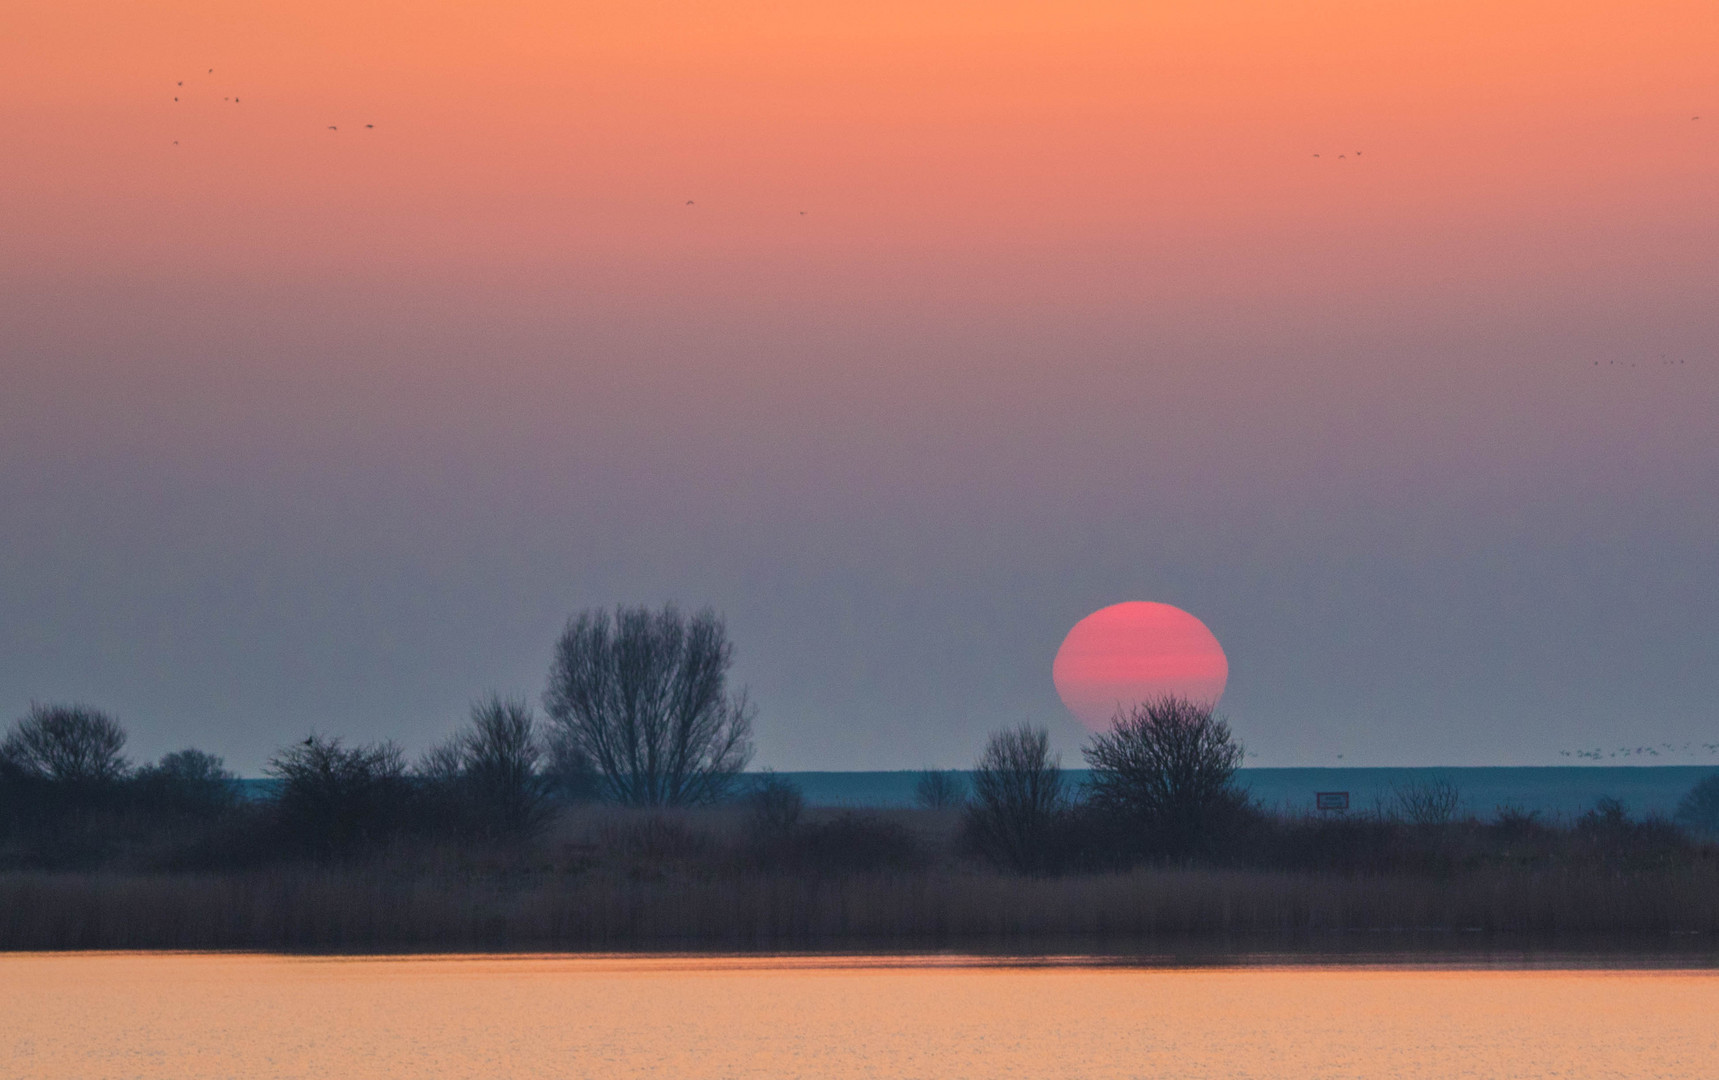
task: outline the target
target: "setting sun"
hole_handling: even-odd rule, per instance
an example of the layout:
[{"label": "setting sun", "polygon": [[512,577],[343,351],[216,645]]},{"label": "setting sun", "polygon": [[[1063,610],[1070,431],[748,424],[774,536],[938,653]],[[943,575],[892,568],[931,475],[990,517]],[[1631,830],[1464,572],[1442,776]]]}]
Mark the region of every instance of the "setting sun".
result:
[{"label": "setting sun", "polygon": [[1064,704],[1088,729],[1099,730],[1107,726],[1119,708],[1127,708],[1139,702],[1172,695],[1214,705],[1222,695],[1228,676],[1228,661],[1215,636],[1198,618],[1172,605],[1154,602],[1125,602],[1105,607],[1081,620],[1067,634],[1053,662],[1053,681]]}]

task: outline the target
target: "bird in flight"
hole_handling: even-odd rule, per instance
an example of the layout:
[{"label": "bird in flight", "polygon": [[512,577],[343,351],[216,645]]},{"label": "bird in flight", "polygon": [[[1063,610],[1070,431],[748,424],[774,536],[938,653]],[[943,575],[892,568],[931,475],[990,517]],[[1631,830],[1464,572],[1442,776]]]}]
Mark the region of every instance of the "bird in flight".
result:
[{"label": "bird in flight", "polygon": [[368,129],[372,129],[374,128],[374,124],[367,124],[364,126]]},{"label": "bird in flight", "polygon": [[337,126],[333,125],[329,125],[328,130],[334,131],[338,130]]},{"label": "bird in flight", "polygon": [[694,201],[689,199],[685,204],[689,206],[694,205]]}]

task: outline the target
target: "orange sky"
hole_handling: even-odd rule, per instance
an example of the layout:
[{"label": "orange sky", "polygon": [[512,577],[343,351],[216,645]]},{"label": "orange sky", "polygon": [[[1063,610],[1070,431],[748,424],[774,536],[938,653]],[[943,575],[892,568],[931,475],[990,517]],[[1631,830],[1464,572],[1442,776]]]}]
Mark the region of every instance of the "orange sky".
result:
[{"label": "orange sky", "polygon": [[1696,258],[1719,220],[1719,10],[1701,1],[1638,6],[1593,3],[805,4],[9,4],[0,45],[0,188],[8,195],[7,243],[14,257],[68,270],[162,266],[189,259],[231,271],[394,270],[440,265],[663,264],[736,255],[754,259],[753,287],[781,287],[811,266],[872,279],[905,259],[998,286],[984,267],[999,251],[1076,255],[1090,264],[1052,289],[1190,288],[1301,289],[1307,272],[1356,281],[1553,271],[1652,235],[1657,259]]}]

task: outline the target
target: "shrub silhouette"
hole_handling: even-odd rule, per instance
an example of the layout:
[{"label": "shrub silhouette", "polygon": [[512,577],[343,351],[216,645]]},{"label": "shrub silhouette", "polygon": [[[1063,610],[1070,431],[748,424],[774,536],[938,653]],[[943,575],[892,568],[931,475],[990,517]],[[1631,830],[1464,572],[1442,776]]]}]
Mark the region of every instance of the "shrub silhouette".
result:
[{"label": "shrub silhouette", "polygon": [[1449,824],[1455,817],[1461,801],[1459,788],[1447,779],[1439,778],[1425,782],[1403,785],[1394,791],[1392,809],[1397,816],[1411,824],[1423,826],[1440,826]]},{"label": "shrub silhouette", "polygon": [[1117,713],[1110,731],[1095,735],[1083,752],[1092,771],[1089,786],[1091,805],[1132,829],[1149,848],[1176,855],[1191,854],[1226,817],[1232,816],[1245,800],[1232,781],[1244,755],[1226,723],[1210,707],[1170,695]]},{"label": "shrub silhouette", "polygon": [[756,837],[766,840],[780,840],[792,833],[800,821],[804,808],[804,798],[799,786],[767,769],[760,776],[745,800],[749,811],[751,830]]},{"label": "shrub silhouette", "polygon": [[1696,834],[1719,838],[1719,773],[1698,782],[1679,802],[1673,819],[1681,826]]},{"label": "shrub silhouette", "polygon": [[452,800],[461,825],[477,834],[498,838],[522,838],[540,831],[553,811],[549,801],[549,783],[540,771],[545,758],[535,713],[527,701],[494,695],[473,705],[469,726],[442,748],[429,754],[431,780],[440,784],[444,797]]},{"label": "shrub silhouette", "polygon": [[128,736],[116,720],[102,712],[82,705],[59,706],[33,705],[25,717],[16,722],[0,745],[0,760],[9,773],[69,787],[89,788],[114,784],[126,775],[130,766],[121,753]]},{"label": "shrub silhouette", "polygon": [[915,786],[915,803],[921,807],[928,809],[946,809],[960,806],[966,801],[966,785],[954,771],[930,769],[920,773]]},{"label": "shrub silhouette", "polygon": [[281,750],[272,758],[266,772],[280,782],[275,798],[275,807],[285,843],[314,856],[325,858],[349,855],[387,842],[406,824],[410,813],[412,793],[400,749],[391,742],[346,747],[339,738],[326,738],[313,734],[301,743]]},{"label": "shrub silhouette", "polygon": [[226,769],[220,757],[192,748],[164,755],[158,762],[138,769],[132,782],[143,809],[199,817],[213,817],[233,807],[241,797],[236,776]]},{"label": "shrub silhouette", "polygon": [[1066,792],[1059,760],[1050,754],[1047,730],[1026,725],[991,734],[973,772],[974,799],[969,805],[965,822],[967,835],[974,847],[999,865],[1021,871],[1039,871],[1047,868],[1046,838],[1067,805]]}]

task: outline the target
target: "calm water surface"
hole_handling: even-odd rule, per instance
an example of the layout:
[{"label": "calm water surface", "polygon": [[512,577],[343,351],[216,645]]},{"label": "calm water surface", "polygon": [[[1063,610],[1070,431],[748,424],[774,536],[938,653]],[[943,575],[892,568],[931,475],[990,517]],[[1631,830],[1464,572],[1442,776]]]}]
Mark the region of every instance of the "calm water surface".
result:
[{"label": "calm water surface", "polygon": [[1027,967],[954,959],[498,958],[306,959],[262,955],[0,955],[0,1075],[10,1078],[575,1077],[775,1078],[1128,1077],[1228,1078],[1719,1077],[1719,974],[1710,971],[1492,970],[1285,966],[1172,969],[1056,965]]}]

